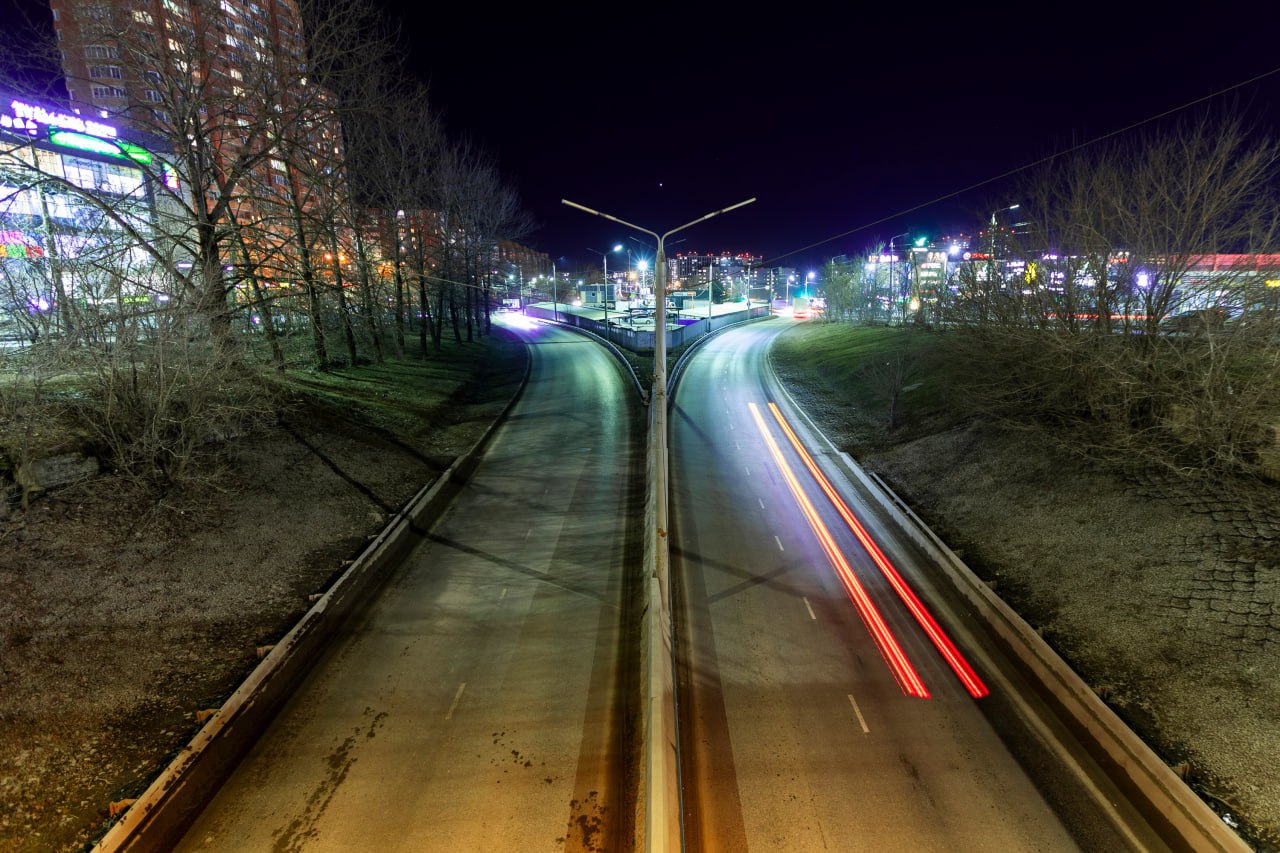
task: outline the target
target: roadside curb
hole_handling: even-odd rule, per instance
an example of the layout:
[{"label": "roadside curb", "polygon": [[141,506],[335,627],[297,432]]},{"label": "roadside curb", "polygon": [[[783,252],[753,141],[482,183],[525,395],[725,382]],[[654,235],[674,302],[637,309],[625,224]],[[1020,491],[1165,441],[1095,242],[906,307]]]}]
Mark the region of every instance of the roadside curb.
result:
[{"label": "roadside curb", "polygon": [[878,475],[866,472],[849,454],[838,449],[777,379],[770,356],[767,360],[772,381],[834,453],[845,468],[906,536],[927,552],[951,584],[1017,664],[1055,715],[1066,725],[1119,789],[1126,795],[1163,841],[1176,851],[1249,851],[1250,847],[1161,760],[1156,754],[1007,603],[1000,598],[945,544]]},{"label": "roadside curb", "polygon": [[204,808],[351,616],[357,614],[387,578],[389,567],[393,567],[425,538],[427,531],[470,478],[492,438],[503,425],[528,386],[532,364],[531,352],[519,387],[484,434],[440,476],[410,499],[329,589],[313,605],[244,680],[237,689],[92,849],[97,853],[171,850],[198,814]]}]

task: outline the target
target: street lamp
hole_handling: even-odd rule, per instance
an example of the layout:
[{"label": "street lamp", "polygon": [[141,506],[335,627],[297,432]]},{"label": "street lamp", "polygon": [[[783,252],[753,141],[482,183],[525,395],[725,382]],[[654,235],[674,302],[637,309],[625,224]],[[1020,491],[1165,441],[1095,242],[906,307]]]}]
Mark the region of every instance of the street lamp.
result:
[{"label": "street lamp", "polygon": [[[602,256],[602,260],[604,283],[604,328],[606,341],[609,339],[608,306],[609,298],[609,288],[607,270],[607,252],[602,252],[589,248],[586,250]],[[617,243],[609,252],[617,252],[622,251],[623,247]]]},{"label": "street lamp", "polygon": [[995,233],[998,226],[997,214],[1009,211],[1020,209],[1020,204],[1013,204],[1013,205],[995,210],[990,215],[990,244],[992,256],[995,252]]},{"label": "street lamp", "polygon": [[[661,429],[665,448],[666,358],[665,295],[666,291],[665,275],[666,269],[665,240],[673,234],[714,217],[754,202],[755,197],[707,214],[669,231],[662,235],[605,213],[589,208],[563,198],[562,203],[601,217],[655,238],[657,242],[657,251],[654,264],[656,300],[655,323],[656,328],[654,385],[653,392],[657,397],[657,412],[662,421]],[[665,530],[665,496],[662,500],[662,519],[660,523]]]},{"label": "street lamp", "polygon": [[[895,278],[896,250],[896,240],[901,237],[909,236],[909,232],[905,232],[891,237],[890,244],[889,262],[890,268],[889,274],[890,296],[892,301],[896,301],[900,297],[898,284]],[[889,309],[889,323],[892,319],[892,308]]]}]

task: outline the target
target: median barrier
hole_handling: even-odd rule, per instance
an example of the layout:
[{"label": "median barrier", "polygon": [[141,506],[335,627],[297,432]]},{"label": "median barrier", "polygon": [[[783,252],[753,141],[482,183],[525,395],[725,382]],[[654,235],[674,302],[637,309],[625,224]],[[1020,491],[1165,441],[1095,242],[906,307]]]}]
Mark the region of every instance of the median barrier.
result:
[{"label": "median barrier", "polygon": [[641,682],[644,686],[642,764],[636,804],[636,848],[655,853],[681,850],[678,733],[675,707],[673,645],[669,587],[669,541],[666,528],[667,452],[665,437],[665,414],[656,406],[650,408],[646,466],[650,486],[646,497],[644,570],[646,603],[641,625]]},{"label": "median barrier", "polygon": [[357,614],[405,556],[425,537],[427,530],[471,476],[491,439],[527,388],[532,362],[530,357],[519,389],[479,440],[432,483],[422,488],[395,516],[289,632],[271,648],[263,660],[172,761],[94,847],[95,853],[147,853],[172,850],[195,818],[203,810],[350,617]]}]

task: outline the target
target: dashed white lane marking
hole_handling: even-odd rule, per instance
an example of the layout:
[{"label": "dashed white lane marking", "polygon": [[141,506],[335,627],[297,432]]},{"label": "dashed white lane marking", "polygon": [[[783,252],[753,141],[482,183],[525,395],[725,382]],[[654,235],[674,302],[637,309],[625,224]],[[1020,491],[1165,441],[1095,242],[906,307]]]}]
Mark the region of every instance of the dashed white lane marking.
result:
[{"label": "dashed white lane marking", "polygon": [[758,498],[758,502],[762,510],[765,509],[765,505],[763,503],[762,499]]},{"label": "dashed white lane marking", "polygon": [[779,537],[776,534],[774,537],[780,551],[786,551],[782,544]]},{"label": "dashed white lane marking", "polygon": [[500,595],[499,602],[503,601],[508,593],[508,588],[504,587]]},{"label": "dashed white lane marking", "polygon": [[449,720],[451,719],[465,689],[466,683],[462,682],[456,692],[453,700],[444,719]]},{"label": "dashed white lane marking", "polygon": [[852,694],[847,694],[848,699],[852,707],[864,734],[869,734],[869,729],[865,720]]},{"label": "dashed white lane marking", "polygon": [[812,620],[816,620],[816,616],[807,597],[803,597],[804,604]]},{"label": "dashed white lane marking", "polygon": [[749,475],[750,477],[750,470],[749,466],[744,466],[744,469],[748,477]]}]

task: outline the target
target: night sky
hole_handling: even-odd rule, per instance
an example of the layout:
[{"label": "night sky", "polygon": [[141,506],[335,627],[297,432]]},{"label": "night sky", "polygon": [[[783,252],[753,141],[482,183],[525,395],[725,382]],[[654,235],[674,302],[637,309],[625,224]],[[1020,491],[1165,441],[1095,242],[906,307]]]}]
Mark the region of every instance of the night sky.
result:
[{"label": "night sky", "polygon": [[[629,242],[625,229],[559,204],[565,197],[661,233],[753,195],[757,203],[689,230],[669,251],[745,251],[804,268],[906,231],[935,234],[973,228],[994,208],[1018,202],[1013,181],[1001,181],[902,216],[900,212],[1280,67],[1280,5],[1252,3],[1233,14],[1220,3],[1194,17],[1179,17],[1171,4],[1126,14],[1121,2],[1091,9],[1078,3],[994,11],[973,3],[945,13],[893,3],[875,13],[850,3],[842,13],[771,2],[769,16],[739,7],[735,14],[628,6],[623,17],[603,5],[573,13],[542,6],[524,16],[503,17],[489,3],[450,8],[448,18],[385,0],[389,13],[403,21],[409,66],[431,86],[432,99],[453,135],[468,134],[491,150],[540,226],[527,242],[570,264],[599,259],[585,251]],[[1234,105],[1269,136],[1280,136],[1279,72],[1212,101],[1217,108]],[[853,229],[861,229],[806,251],[796,251]],[[1203,106],[1179,114],[1202,115]]]},{"label": "night sky", "polygon": [[[891,4],[872,10],[848,3],[838,11],[774,2],[768,15],[739,6],[733,13],[674,7],[526,5],[522,14],[504,14],[488,3],[371,0],[401,25],[405,69],[429,84],[433,103],[453,137],[468,136],[495,154],[501,169],[535,219],[538,229],[524,241],[568,268],[618,243],[642,252],[627,230],[560,204],[565,197],[662,233],[716,209],[756,196],[758,202],[675,236],[667,251],[750,252],[782,265],[807,268],[905,232],[934,235],[974,229],[996,208],[1018,202],[1016,178],[997,181],[938,203],[933,200],[1280,68],[1280,3],[1198,4],[1190,16],[1170,4],[1024,4],[996,10],[985,4],[944,7]],[[1262,134],[1280,138],[1280,72],[1146,126],[1155,131],[1176,121],[1234,107]],[[44,0],[0,0],[12,20],[14,9],[47,17]]]}]

